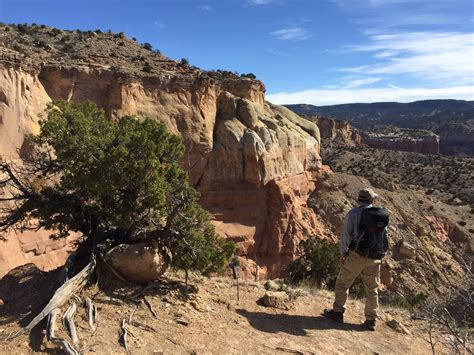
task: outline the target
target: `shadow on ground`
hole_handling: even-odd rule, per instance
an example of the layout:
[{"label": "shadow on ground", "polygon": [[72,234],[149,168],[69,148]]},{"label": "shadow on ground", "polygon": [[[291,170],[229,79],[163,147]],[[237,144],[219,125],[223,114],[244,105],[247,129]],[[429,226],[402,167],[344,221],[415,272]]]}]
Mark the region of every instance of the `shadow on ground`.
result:
[{"label": "shadow on ground", "polygon": [[364,331],[360,324],[346,323],[337,323],[322,316],[307,316],[283,314],[271,314],[260,312],[252,312],[242,309],[237,309],[236,312],[247,319],[252,327],[260,331],[271,333],[277,333],[282,332],[298,336],[303,336],[307,335],[307,330],[310,329],[320,330],[335,329],[350,331]]},{"label": "shadow on ground", "polygon": [[34,264],[27,264],[18,267],[12,270],[0,280],[0,325],[14,321],[19,320],[21,326],[26,325],[49,300],[52,296],[57,288],[61,285],[61,270],[57,269],[49,272],[40,271]]}]

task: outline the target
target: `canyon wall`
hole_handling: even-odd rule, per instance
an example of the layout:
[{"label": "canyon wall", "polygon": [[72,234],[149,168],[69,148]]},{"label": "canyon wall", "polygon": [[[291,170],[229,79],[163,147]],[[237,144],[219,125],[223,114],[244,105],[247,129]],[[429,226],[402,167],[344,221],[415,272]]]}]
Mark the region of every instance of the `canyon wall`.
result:
[{"label": "canyon wall", "polygon": [[[319,131],[317,125],[302,118],[285,108],[264,101],[265,88],[260,81],[243,78],[223,78],[218,80],[201,71],[191,73],[165,70],[152,76],[141,77],[119,74],[106,67],[73,65],[43,64],[40,69],[29,71],[5,64],[0,69],[0,155],[5,159],[16,159],[21,151],[25,134],[37,133],[39,120],[47,102],[54,100],[67,100],[75,103],[90,100],[103,107],[112,120],[125,115],[148,116],[165,122],[171,131],[182,135],[187,149],[182,164],[188,170],[190,183],[200,191],[202,205],[211,212],[218,232],[236,242],[246,273],[256,270],[261,276],[278,277],[284,268],[294,258],[299,241],[311,234],[324,235],[314,213],[305,202],[314,189],[321,168]],[[34,262],[45,268],[57,267],[63,259],[52,262],[51,249],[64,250],[68,245],[51,244],[48,248],[38,248],[31,254],[21,246],[21,238],[11,233],[1,247],[0,275],[23,262]],[[24,257],[10,256],[19,253]],[[38,240],[45,239],[38,234]]]},{"label": "canyon wall", "polygon": [[[439,136],[430,132],[419,130],[404,130],[394,127],[384,127],[383,132],[375,131],[371,131],[363,132],[353,127],[349,122],[338,119],[319,116],[314,116],[309,119],[315,122],[319,129],[322,138],[334,140],[340,140],[347,145],[359,145],[363,144],[373,148],[400,151],[404,151],[431,154],[439,154],[440,150],[440,141]],[[410,136],[410,134],[416,134],[416,136]],[[390,129],[394,130],[391,133]]]},{"label": "canyon wall", "polygon": [[412,152],[430,154],[439,154],[440,149],[439,138],[438,136],[434,135],[425,136],[420,138],[402,137],[394,137],[396,138],[382,136],[380,137],[369,135],[362,135],[362,143],[372,148],[381,149]]},{"label": "canyon wall", "polygon": [[361,143],[361,136],[358,130],[351,126],[349,122],[335,118],[319,117],[315,117],[311,119],[314,120],[320,130],[321,137],[331,139],[340,139],[349,144],[360,145]]}]

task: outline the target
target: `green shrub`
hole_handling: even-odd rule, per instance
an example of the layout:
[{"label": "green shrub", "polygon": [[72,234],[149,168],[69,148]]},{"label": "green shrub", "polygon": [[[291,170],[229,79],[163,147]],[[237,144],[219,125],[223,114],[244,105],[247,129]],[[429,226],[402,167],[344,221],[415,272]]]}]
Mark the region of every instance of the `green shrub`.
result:
[{"label": "green shrub", "polygon": [[143,44],[143,48],[147,50],[152,51],[153,49],[152,45],[150,43],[146,42]]},{"label": "green shrub", "polygon": [[326,287],[331,289],[334,287],[339,268],[339,249],[337,245],[330,241],[324,239],[320,239],[315,236],[303,241],[299,245],[302,251],[302,256],[297,259],[288,266],[287,270],[291,282],[299,282],[310,279],[315,282],[318,287]]},{"label": "green shrub", "polygon": [[22,24],[18,24],[17,27],[18,32],[22,33],[23,34],[30,34],[32,30],[26,23]]},{"label": "green shrub", "polygon": [[23,53],[24,52],[24,48],[20,45],[16,43],[16,45],[15,43],[12,48],[15,52],[16,51],[20,53]]},{"label": "green shrub", "polygon": [[255,80],[256,79],[256,75],[252,73],[248,73],[244,74],[241,74],[241,77],[248,78]]},{"label": "green shrub", "polygon": [[147,73],[151,73],[153,68],[152,67],[148,62],[146,62],[143,67],[142,70],[143,72]]},{"label": "green shrub", "polygon": [[189,65],[189,60],[187,58],[183,58],[180,60],[180,64],[185,65]]}]

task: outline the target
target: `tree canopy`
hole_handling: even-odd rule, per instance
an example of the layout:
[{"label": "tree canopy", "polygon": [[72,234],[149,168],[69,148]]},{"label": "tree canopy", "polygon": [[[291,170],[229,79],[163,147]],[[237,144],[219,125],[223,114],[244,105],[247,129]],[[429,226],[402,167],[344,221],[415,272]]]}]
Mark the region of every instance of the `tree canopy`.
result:
[{"label": "tree canopy", "polygon": [[169,132],[163,123],[148,118],[142,119],[126,116],[114,122],[108,119],[103,111],[88,101],[76,106],[63,102],[57,102],[47,107],[47,119],[40,122],[40,135],[28,137],[33,147],[32,153],[21,165],[8,162],[0,162],[0,186],[6,191],[0,199],[0,232],[11,228],[24,229],[35,229],[44,228],[56,231],[54,237],[66,237],[72,232],[81,232],[91,247],[109,239],[113,245],[148,240],[155,240],[172,254],[172,264],[177,268],[200,271],[206,273],[218,270],[235,250],[233,244],[218,237],[209,221],[209,214],[198,205],[198,194],[188,183],[187,175],[180,165],[178,160],[184,155],[184,146],[180,137]]}]

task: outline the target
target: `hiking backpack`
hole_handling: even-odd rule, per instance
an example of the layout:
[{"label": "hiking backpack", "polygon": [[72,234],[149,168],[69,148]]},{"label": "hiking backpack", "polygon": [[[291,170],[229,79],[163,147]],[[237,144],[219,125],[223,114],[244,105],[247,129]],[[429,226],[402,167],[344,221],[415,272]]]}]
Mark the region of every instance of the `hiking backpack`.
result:
[{"label": "hiking backpack", "polygon": [[389,215],[386,209],[378,207],[363,208],[359,228],[359,237],[355,242],[354,250],[361,255],[373,259],[382,259],[385,255],[388,249],[388,239],[386,229],[389,222]]}]

